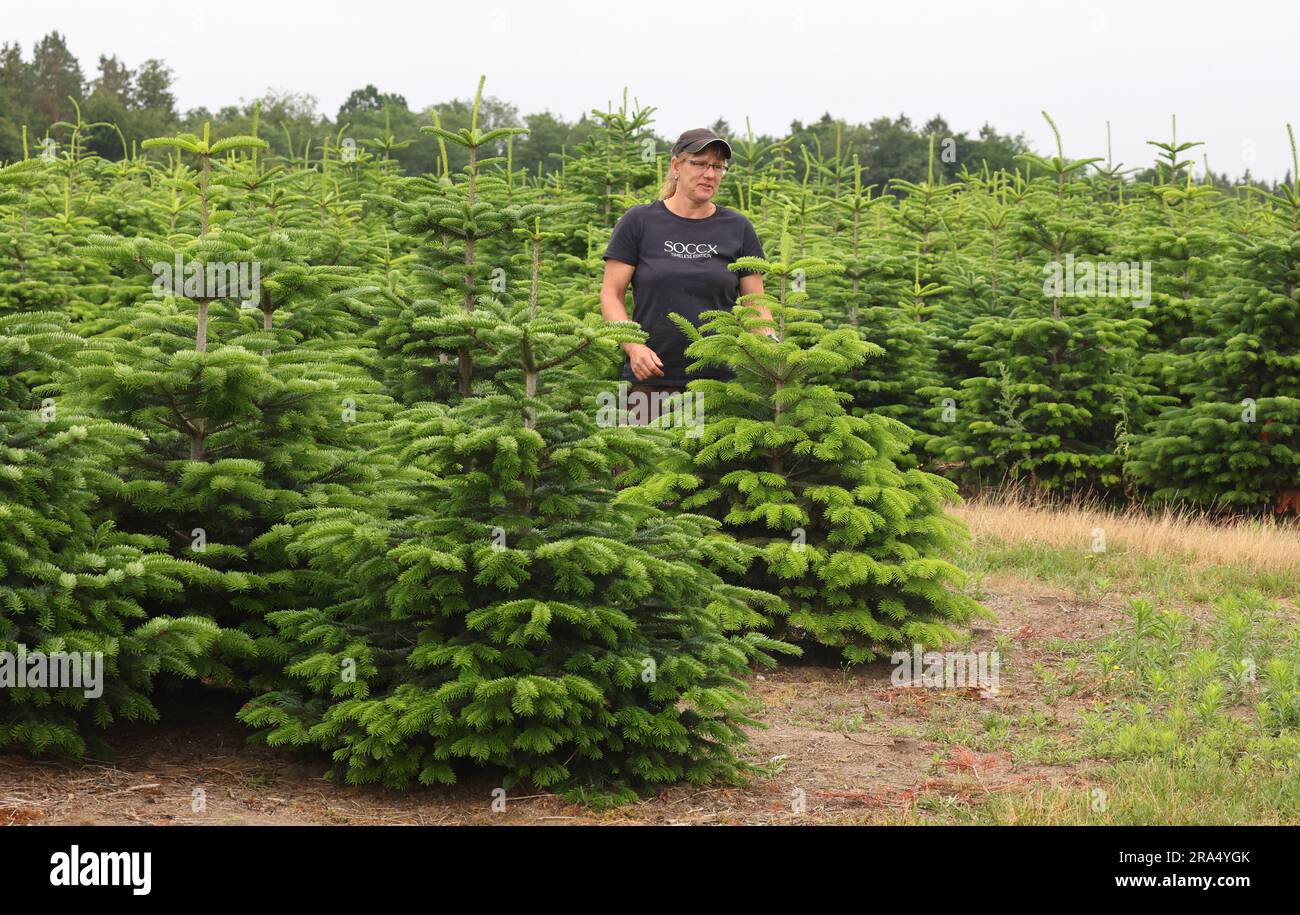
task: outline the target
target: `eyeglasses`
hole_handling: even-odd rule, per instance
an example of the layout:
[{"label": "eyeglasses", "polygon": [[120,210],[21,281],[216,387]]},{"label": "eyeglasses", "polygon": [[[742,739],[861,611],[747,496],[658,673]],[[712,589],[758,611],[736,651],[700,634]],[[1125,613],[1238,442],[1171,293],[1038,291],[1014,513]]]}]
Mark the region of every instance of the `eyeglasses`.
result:
[{"label": "eyeglasses", "polygon": [[725,164],[714,164],[702,160],[692,159],[686,160],[692,167],[700,169],[709,168],[716,170],[721,175],[725,175],[729,167]]}]

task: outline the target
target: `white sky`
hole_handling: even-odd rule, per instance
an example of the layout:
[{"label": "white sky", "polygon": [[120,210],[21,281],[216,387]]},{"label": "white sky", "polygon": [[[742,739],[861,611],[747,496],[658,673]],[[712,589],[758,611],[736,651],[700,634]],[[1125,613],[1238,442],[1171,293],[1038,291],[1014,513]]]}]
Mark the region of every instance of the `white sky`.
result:
[{"label": "white sky", "polygon": [[260,96],[270,87],[312,93],[331,117],[352,89],[368,84],[404,95],[413,108],[473,93],[479,73],[487,74],[486,92],[516,105],[521,114],[548,109],[568,120],[621,97],[622,90],[657,109],[655,128],[666,138],[724,117],[740,133],[748,115],[756,132],[784,134],[793,118],[814,122],[824,111],[853,123],[906,112],[917,125],[940,112],[954,129],[974,133],[985,120],[1006,133],[1024,132],[1041,153],[1052,149],[1051,133],[1038,112],[1046,108],[1060,126],[1068,156],[1105,155],[1105,122],[1112,121],[1115,160],[1130,166],[1149,166],[1156,151],[1143,141],[1169,138],[1171,114],[1177,113],[1179,138],[1207,141],[1192,151],[1199,165],[1203,151],[1214,171],[1280,178],[1291,166],[1285,122],[1300,123],[1300,74],[1294,49],[1300,6],[1289,2],[1062,0],[896,0],[890,3],[775,0],[651,4],[596,0],[437,2],[337,0],[227,0],[184,4],[157,1],[0,0],[0,40],[21,41],[25,52],[50,29],[62,31],[89,77],[100,53],[116,53],[129,67],[158,56],[175,70],[178,108],[217,107]]}]

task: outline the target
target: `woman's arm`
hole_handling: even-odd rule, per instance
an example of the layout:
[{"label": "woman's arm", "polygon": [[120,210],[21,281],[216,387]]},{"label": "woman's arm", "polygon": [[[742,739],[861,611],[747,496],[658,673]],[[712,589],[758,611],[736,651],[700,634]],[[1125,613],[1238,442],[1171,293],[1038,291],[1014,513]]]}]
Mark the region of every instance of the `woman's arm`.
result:
[{"label": "woman's arm", "polygon": [[[741,295],[760,294],[764,291],[763,279],[760,273],[744,275],[740,277],[739,286]],[[770,319],[772,316],[767,306],[759,305],[756,307],[761,317]],[[762,328],[761,333],[771,336],[775,336],[775,327]]]},{"label": "woman's arm", "polygon": [[[600,295],[601,314],[606,321],[630,321],[625,306],[626,292],[633,276],[634,266],[608,257],[605,261],[605,270]],[[628,342],[622,345],[628,356],[633,374],[640,381],[652,376],[663,376],[662,361],[654,351],[644,344]]]}]

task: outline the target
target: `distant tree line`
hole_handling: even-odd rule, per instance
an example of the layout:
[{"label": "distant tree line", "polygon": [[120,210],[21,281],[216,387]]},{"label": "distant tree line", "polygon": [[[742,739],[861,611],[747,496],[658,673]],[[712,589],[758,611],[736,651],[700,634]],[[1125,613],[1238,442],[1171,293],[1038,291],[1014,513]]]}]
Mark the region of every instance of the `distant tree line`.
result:
[{"label": "distant tree line", "polygon": [[[69,99],[76,99],[81,110],[83,148],[114,161],[135,150],[143,139],[183,132],[199,132],[208,121],[216,138],[252,132],[255,113],[259,134],[278,154],[317,155],[324,144],[337,145],[341,134],[399,162],[408,174],[437,171],[438,144],[421,140],[420,127],[434,123],[453,130],[469,126],[473,99],[454,99],[413,110],[402,95],[384,92],[369,84],[353,91],[332,119],[318,111],[318,100],[308,93],[269,90],[261,97],[211,111],[205,107],[177,111],[172,71],[161,59],[148,59],[133,69],[115,55],[99,55],[96,73],[89,78],[62,35],[55,30],[37,42],[28,58],[18,43],[0,44],[0,162],[11,162],[36,153],[47,135],[63,144],[70,130],[57,124],[75,122],[77,113]],[[933,162],[936,179],[953,177],[961,168],[1015,169],[1017,155],[1031,151],[1023,134],[1008,135],[985,123],[973,137],[953,130],[941,115],[916,125],[906,115],[878,117],[865,124],[849,124],[826,113],[813,122],[792,121],[785,146],[794,176],[802,177],[806,168],[800,147],[829,158],[839,149],[846,164],[856,152],[863,168],[863,183],[884,187],[891,178],[924,181],[931,163],[931,136],[938,141]],[[521,115],[515,105],[487,96],[480,105],[480,126],[488,129],[501,126],[525,127],[530,133],[514,138],[512,152],[515,167],[548,174],[560,167],[561,158],[597,137],[599,122],[585,113],[572,123],[548,111]],[[728,139],[748,140],[748,131],[739,132],[721,117],[710,126]],[[675,139],[678,130],[695,125],[670,125],[671,135],[656,138],[661,153]],[[1211,173],[1215,184],[1254,183],[1248,171],[1240,181]],[[452,169],[465,165],[460,147],[447,150]],[[755,135],[752,140],[761,148],[781,138]],[[1151,172],[1134,171],[1132,178],[1143,181]]]}]

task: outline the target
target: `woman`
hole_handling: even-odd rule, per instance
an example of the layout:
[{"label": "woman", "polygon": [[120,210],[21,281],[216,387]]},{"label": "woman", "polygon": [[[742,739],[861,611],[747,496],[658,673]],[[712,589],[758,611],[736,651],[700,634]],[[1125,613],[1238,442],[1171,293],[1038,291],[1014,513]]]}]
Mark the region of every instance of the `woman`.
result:
[{"label": "woman", "polygon": [[[675,311],[699,327],[702,311],[733,309],[739,296],[763,291],[762,276],[748,271],[732,271],[726,266],[742,256],[765,256],[753,224],[741,212],[712,203],[731,157],[730,145],[710,129],[700,128],[684,132],[673,146],[669,169],[658,201],[631,207],[616,224],[605,253],[605,273],[600,297],[603,318],[612,321],[628,321],[624,298],[630,283],[633,293],[635,320],[650,337],[645,344],[627,342],[623,377],[644,400],[657,405],[666,394],[684,390],[688,381],[698,378],[730,379],[724,368],[687,372],[687,338],[668,316]],[[758,308],[763,317],[771,317],[766,307]],[[658,411],[653,408],[645,418],[653,419]]]}]

